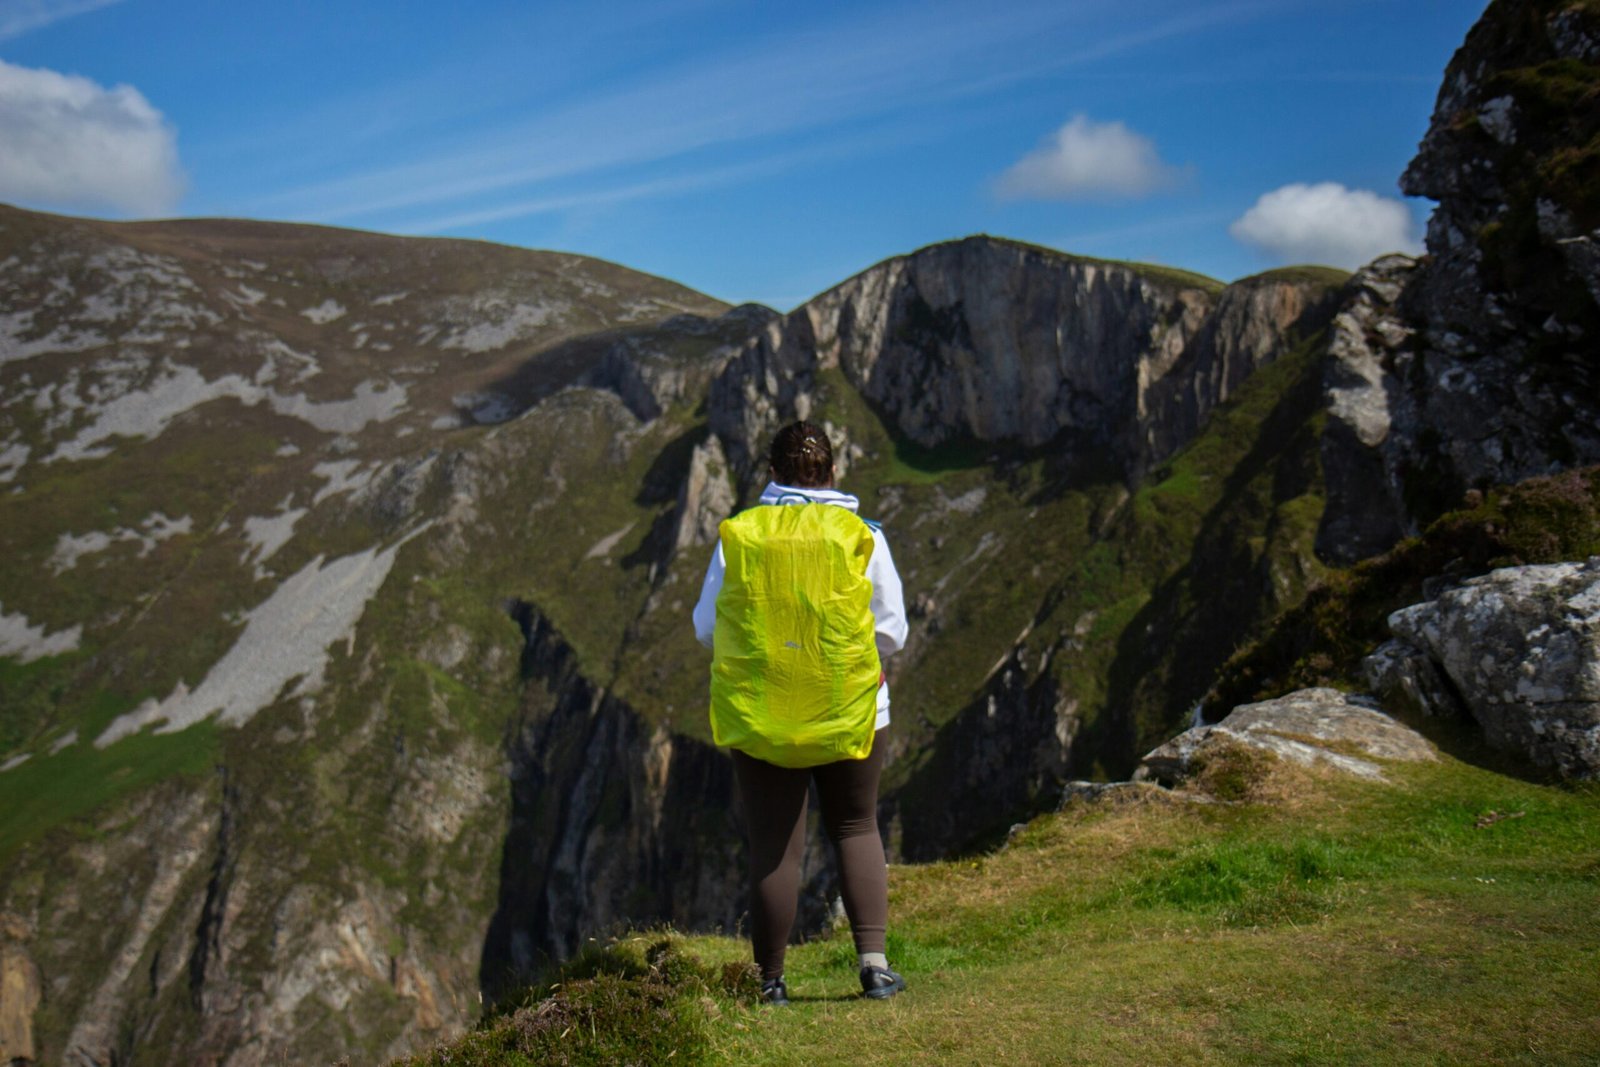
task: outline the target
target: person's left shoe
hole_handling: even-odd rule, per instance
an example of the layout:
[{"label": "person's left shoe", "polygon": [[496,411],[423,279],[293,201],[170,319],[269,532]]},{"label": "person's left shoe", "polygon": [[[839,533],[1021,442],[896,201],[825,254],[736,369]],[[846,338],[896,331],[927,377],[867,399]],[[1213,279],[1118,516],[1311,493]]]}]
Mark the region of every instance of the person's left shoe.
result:
[{"label": "person's left shoe", "polygon": [[887,967],[866,966],[860,969],[860,979],[864,997],[871,999],[886,999],[895,995],[906,988],[905,982],[902,976]]},{"label": "person's left shoe", "polygon": [[761,990],[761,1002],[773,1006],[787,1006],[789,1002],[787,995],[786,985],[782,978],[777,978],[764,981]]}]

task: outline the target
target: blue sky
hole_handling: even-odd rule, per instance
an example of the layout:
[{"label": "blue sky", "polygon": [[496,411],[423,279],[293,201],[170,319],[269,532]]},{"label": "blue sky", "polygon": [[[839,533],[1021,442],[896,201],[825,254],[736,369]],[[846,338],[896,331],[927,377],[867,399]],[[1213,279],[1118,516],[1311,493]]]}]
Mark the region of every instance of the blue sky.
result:
[{"label": "blue sky", "polygon": [[1386,248],[1418,249],[1427,202],[1402,202],[1395,183],[1425,130],[1445,64],[1483,8],[1481,0],[955,2],[753,3],[737,0],[581,3],[182,2],[178,0],[0,0],[0,201],[102,217],[219,215],[315,222],[400,233],[463,236],[592,254],[667,276],[733,303],[753,299],[785,310],[882,258],[980,231],[1094,256],[1159,262],[1230,280],[1288,261],[1357,263]]}]

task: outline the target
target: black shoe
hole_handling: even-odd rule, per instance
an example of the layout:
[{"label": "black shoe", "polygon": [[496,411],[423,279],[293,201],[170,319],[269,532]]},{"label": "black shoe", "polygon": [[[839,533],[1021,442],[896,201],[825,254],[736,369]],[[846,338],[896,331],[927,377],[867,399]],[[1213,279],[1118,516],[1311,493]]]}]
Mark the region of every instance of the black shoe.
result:
[{"label": "black shoe", "polygon": [[772,1006],[785,1006],[789,1004],[785,983],[782,978],[764,980],[761,990],[761,1001]]},{"label": "black shoe", "polygon": [[905,989],[906,985],[902,976],[890,969],[873,966],[867,966],[860,969],[860,979],[864,997],[872,999],[886,999]]}]

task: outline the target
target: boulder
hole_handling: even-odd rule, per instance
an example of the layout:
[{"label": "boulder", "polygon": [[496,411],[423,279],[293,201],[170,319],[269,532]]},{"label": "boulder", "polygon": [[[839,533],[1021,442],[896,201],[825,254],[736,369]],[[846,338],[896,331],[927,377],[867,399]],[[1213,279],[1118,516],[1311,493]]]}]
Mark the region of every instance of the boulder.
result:
[{"label": "boulder", "polygon": [[1300,690],[1272,700],[1237,707],[1219,723],[1191,728],[1147,754],[1133,776],[1136,781],[1152,780],[1177,784],[1194,775],[1206,756],[1229,744],[1241,744],[1304,765],[1320,764],[1368,779],[1383,780],[1384,776],[1378,760],[1399,761],[1433,760],[1436,756],[1430,742],[1381,711],[1371,698],[1326,688]]},{"label": "boulder", "polygon": [[1491,743],[1518,753],[1565,778],[1590,778],[1600,775],[1600,556],[1586,561],[1504,568],[1470,581],[1432,600],[1402,609],[1389,617],[1389,627],[1398,640],[1425,656],[1451,684],[1468,712],[1481,724]]}]

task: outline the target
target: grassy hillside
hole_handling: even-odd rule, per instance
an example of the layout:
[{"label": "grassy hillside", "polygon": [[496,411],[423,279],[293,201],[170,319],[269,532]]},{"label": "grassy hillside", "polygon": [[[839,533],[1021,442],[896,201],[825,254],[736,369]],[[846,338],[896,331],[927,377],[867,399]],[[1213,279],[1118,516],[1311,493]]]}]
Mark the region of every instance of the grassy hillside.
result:
[{"label": "grassy hillside", "polygon": [[891,868],[890,958],[908,975],[909,992],[885,1004],[859,1000],[847,931],[790,950],[790,1009],[754,1008],[738,974],[749,945],[735,939],[632,934],[580,958],[548,986],[459,1042],[404,1062],[411,1064],[519,1064],[531,1062],[518,1049],[540,1049],[550,1063],[647,1061],[675,1046],[675,1062],[801,1064],[878,1062],[1147,1064],[1152,1063],[1591,1063],[1600,1044],[1600,791],[1533,785],[1447,758],[1434,765],[1390,766],[1391,784],[1361,783],[1265,762],[1245,782],[1242,802],[1145,788],[1120,800],[1080,801],[1034,821],[999,851],[961,861]]}]

